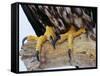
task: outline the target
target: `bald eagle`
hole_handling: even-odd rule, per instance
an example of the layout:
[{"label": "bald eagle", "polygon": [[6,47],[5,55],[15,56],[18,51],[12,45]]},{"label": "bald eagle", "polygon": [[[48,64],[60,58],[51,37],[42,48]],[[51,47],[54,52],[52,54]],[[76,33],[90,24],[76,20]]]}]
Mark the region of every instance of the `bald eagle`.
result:
[{"label": "bald eagle", "polygon": [[68,46],[69,52],[68,52],[70,60],[71,60],[71,51],[73,47],[73,39],[78,36],[82,34],[82,33],[86,33],[88,38],[89,37],[92,38],[94,40],[96,40],[96,27],[97,23],[95,22],[97,22],[96,17],[97,17],[96,13],[97,13],[95,8],[84,7],[80,7],[64,6],[59,6],[43,5],[36,5],[38,4],[30,5],[32,4],[28,5],[24,4],[21,5],[28,19],[36,33],[37,36],[28,36],[23,39],[23,43],[24,45],[24,41],[27,40],[32,41],[30,40],[35,40],[37,41],[36,48],[36,55],[38,60],[41,61],[40,58],[39,53],[40,55],[41,48],[43,43],[48,40],[53,46],[55,49],[55,45],[58,41],[58,43],[62,42],[67,39],[68,39]]}]

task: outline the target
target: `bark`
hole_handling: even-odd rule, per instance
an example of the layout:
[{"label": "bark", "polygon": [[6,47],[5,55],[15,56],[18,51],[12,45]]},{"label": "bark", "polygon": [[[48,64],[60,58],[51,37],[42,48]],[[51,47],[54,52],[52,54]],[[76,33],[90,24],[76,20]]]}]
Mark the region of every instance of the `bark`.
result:
[{"label": "bark", "polygon": [[73,49],[71,53],[72,53],[71,56],[72,60],[71,58],[71,64],[69,63],[69,59],[70,59],[68,55],[67,40],[60,44],[56,44],[56,49],[54,49],[50,43],[48,41],[44,43],[41,50],[41,54],[40,55],[42,61],[44,57],[44,61],[46,58],[46,62],[43,64],[42,64],[39,62],[37,60],[35,56],[35,49],[36,41],[24,43],[26,44],[23,47],[22,45],[22,50],[20,50],[20,55],[22,60],[25,64],[26,67],[28,71],[35,70],[45,69],[52,68],[68,66],[78,66],[80,68],[96,67],[96,42],[86,38],[85,34],[82,35],[74,39],[73,44]]}]

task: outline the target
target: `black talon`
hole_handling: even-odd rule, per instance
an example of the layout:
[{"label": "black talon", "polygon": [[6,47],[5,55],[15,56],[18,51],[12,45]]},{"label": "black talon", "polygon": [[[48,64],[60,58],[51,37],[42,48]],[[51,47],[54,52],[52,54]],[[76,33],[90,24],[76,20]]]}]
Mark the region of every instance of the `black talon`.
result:
[{"label": "black talon", "polygon": [[[71,63],[72,60],[71,54],[72,52],[71,53],[72,50],[71,49],[68,50],[69,61],[70,65],[72,65],[72,61]],[[76,65],[75,68],[78,69],[79,69],[79,66]]]},{"label": "black talon", "polygon": [[69,49],[68,52],[69,60],[69,62],[72,66],[71,59],[72,61],[71,53],[71,49]]},{"label": "black talon", "polygon": [[54,41],[51,35],[50,37],[50,41],[54,49],[55,49],[55,39]]},{"label": "black talon", "polygon": [[60,37],[61,36],[56,36],[56,38],[54,40],[50,35],[51,43],[52,44],[54,49],[57,48],[55,46],[58,39],[59,41]]},{"label": "black talon", "polygon": [[38,61],[40,61],[39,52],[40,51],[36,51],[36,56]]},{"label": "black talon", "polygon": [[25,40],[27,40],[27,37],[24,37],[22,41],[22,47],[24,44]]},{"label": "black talon", "polygon": [[[72,50],[70,48],[68,51],[69,61],[70,65],[74,65],[72,63],[72,58],[71,53],[72,55]],[[76,65],[75,68],[78,69],[79,69],[79,66]]]},{"label": "black talon", "polygon": [[32,55],[33,61],[32,59],[31,63],[37,61],[38,60],[39,61],[36,55],[36,54],[33,53]]}]

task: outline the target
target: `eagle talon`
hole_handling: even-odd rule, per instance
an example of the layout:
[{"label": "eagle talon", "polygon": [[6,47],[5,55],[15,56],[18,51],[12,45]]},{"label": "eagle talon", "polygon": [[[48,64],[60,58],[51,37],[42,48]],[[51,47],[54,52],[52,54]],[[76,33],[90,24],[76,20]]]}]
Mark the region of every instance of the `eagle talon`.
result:
[{"label": "eagle talon", "polygon": [[72,64],[71,60],[72,62],[72,55],[71,57],[72,51],[71,49],[68,50],[69,62],[71,66]]},{"label": "eagle talon", "polygon": [[27,37],[24,37],[23,41],[22,39],[22,46],[24,46],[24,43],[26,39],[27,41]]},{"label": "eagle talon", "polygon": [[[38,36],[40,37],[30,35],[24,38],[22,42],[22,45],[24,45],[25,40],[30,41],[34,41],[35,39],[36,43],[36,47],[34,48],[36,48],[36,52],[35,56],[39,62],[40,60],[40,51],[43,43],[47,41],[47,40],[53,45],[53,49],[54,47],[55,49],[56,37],[53,27],[47,25],[46,27],[46,31],[45,31],[44,35]],[[33,57],[34,57],[34,56],[33,55]]]},{"label": "eagle talon", "polygon": [[55,39],[54,41],[51,35],[50,38],[50,42],[55,50],[55,42],[56,44]]},{"label": "eagle talon", "polygon": [[64,34],[59,35],[61,36],[61,39],[57,41],[59,42],[57,43],[61,43],[65,41],[66,40],[68,40],[68,46],[67,44],[68,50],[69,62],[71,66],[72,64],[72,56],[73,46],[73,42],[74,38],[80,35],[81,35],[81,34],[86,32],[85,28],[81,27],[83,28],[81,28],[77,31],[73,25],[72,25],[69,30],[69,31]]},{"label": "eagle talon", "polygon": [[37,38],[39,37],[30,35],[25,37],[24,37],[22,41],[22,45],[24,45],[24,43],[26,40],[29,41],[33,41],[39,39]]},{"label": "eagle talon", "polygon": [[36,57],[39,62],[40,60],[40,56],[39,51],[36,51]]}]

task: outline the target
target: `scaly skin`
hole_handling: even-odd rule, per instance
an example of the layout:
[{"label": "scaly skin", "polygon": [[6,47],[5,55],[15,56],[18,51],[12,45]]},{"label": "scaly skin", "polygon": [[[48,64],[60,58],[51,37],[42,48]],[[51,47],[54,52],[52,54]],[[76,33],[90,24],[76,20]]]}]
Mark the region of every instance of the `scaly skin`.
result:
[{"label": "scaly skin", "polygon": [[68,49],[68,53],[69,59],[69,63],[72,65],[71,61],[72,57],[71,59],[71,54],[73,47],[73,42],[74,38],[80,35],[81,35],[81,34],[86,32],[85,29],[86,28],[80,28],[77,32],[74,26],[72,25],[70,29],[67,33],[59,35],[61,36],[61,39],[57,41],[59,42],[57,43],[61,43],[64,42],[67,38],[68,40],[68,47],[67,45]]},{"label": "scaly skin", "polygon": [[54,30],[54,28],[50,26],[46,26],[46,30],[43,36],[42,34],[40,37],[29,35],[31,36],[27,36],[27,41],[32,41],[36,40],[37,41],[36,46],[36,51],[38,53],[36,53],[38,61],[40,58],[39,54],[40,55],[41,48],[43,43],[48,40],[49,41],[51,42],[51,37],[53,40],[56,36]]},{"label": "scaly skin", "polygon": [[72,46],[73,43],[73,39],[78,36],[81,35],[81,34],[86,32],[85,29],[86,28],[80,28],[77,32],[74,26],[71,26],[70,30],[66,33],[60,35],[61,39],[57,41],[59,42],[57,42],[58,44],[61,43],[67,39],[68,39],[68,48],[71,49],[72,49],[73,44]]}]

